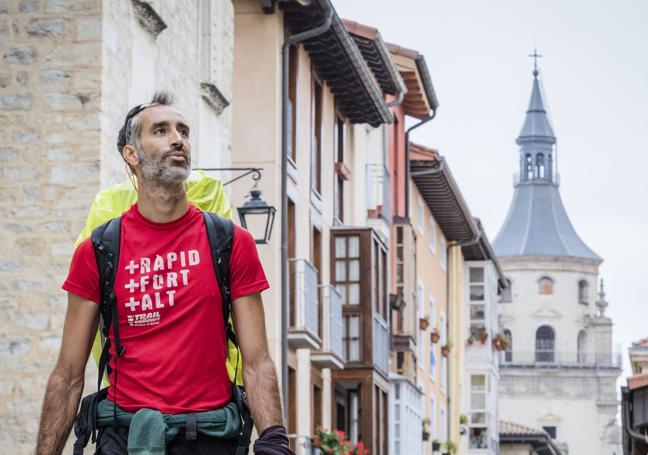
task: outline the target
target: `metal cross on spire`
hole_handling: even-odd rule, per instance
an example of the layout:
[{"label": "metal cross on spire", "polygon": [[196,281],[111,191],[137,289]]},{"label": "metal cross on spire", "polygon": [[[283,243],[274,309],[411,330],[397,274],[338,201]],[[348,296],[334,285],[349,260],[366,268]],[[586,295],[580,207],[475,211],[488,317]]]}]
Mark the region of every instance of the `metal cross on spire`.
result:
[{"label": "metal cross on spire", "polygon": [[543,56],[537,53],[537,49],[534,46],[534,53],[528,56],[534,58],[534,68],[533,74],[537,79],[538,74],[537,59],[542,57]]}]

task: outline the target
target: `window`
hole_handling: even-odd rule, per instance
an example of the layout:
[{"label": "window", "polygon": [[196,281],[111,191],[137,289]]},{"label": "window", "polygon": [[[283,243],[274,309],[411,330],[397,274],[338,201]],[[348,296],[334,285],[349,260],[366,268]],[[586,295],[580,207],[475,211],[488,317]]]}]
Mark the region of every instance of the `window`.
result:
[{"label": "window", "polygon": [[504,330],[503,331],[504,335],[508,338],[509,342],[509,344],[505,351],[504,357],[504,361],[507,362],[512,362],[512,351],[513,341],[511,332],[507,329],[506,329]]},{"label": "window", "polygon": [[343,338],[346,358],[348,362],[354,362],[361,361],[360,336],[360,323],[361,317],[358,315],[345,315],[344,335]]},{"label": "window", "polygon": [[336,119],[334,131],[334,142],[336,158],[336,170],[334,184],[335,184],[334,191],[334,214],[337,220],[344,223],[344,182],[346,178],[342,168],[345,168],[347,160],[347,131],[345,122],[343,118],[336,114],[335,119]]},{"label": "window", "polygon": [[429,414],[430,424],[429,423],[430,440],[438,439],[436,437],[436,404],[434,394],[430,398],[430,410]]},{"label": "window", "polygon": [[[418,352],[417,354],[419,367],[423,370],[424,364],[424,354],[425,350],[424,348],[425,342],[424,344],[425,331],[420,329],[420,325],[419,324],[418,337],[417,348]],[[425,318],[423,306],[424,298],[424,287],[423,283],[419,280],[417,287],[417,294],[416,298],[417,304],[417,310],[418,318]]]},{"label": "window", "polygon": [[543,430],[553,439],[556,439],[557,431],[557,430],[556,426],[542,426]]},{"label": "window", "polygon": [[[430,343],[429,352],[429,374],[434,382],[435,369],[436,361],[436,344]],[[433,297],[429,295],[429,318],[430,326],[433,330],[437,329],[436,322],[436,312],[435,301]]]},{"label": "window", "polygon": [[424,205],[423,200],[420,195],[419,195],[417,199],[417,228],[419,232],[422,236],[424,233]]},{"label": "window", "polygon": [[589,301],[588,297],[589,291],[589,285],[587,281],[585,280],[580,280],[578,284],[578,300],[580,304],[582,304],[587,305]]},{"label": "window", "polygon": [[335,276],[334,278],[336,289],[340,292],[344,305],[358,305],[360,301],[360,238],[356,235],[348,236],[335,236]]},{"label": "window", "polygon": [[536,157],[536,176],[539,178],[545,178],[545,166],[544,155],[540,153]]},{"label": "window", "polygon": [[531,180],[533,177],[533,166],[531,154],[526,153],[525,158],[525,166],[526,180]]},{"label": "window", "polygon": [[442,271],[446,271],[447,267],[447,246],[446,241],[444,237],[441,237],[440,241],[439,250],[439,259]]},{"label": "window", "polygon": [[296,139],[297,135],[297,86],[298,64],[298,47],[294,45],[289,48],[289,73],[288,77],[289,91],[288,98],[289,98],[291,129],[290,131],[291,137],[290,147],[291,145],[289,156],[295,165],[298,157],[296,149],[297,145]]},{"label": "window", "polygon": [[548,277],[543,277],[538,281],[539,289],[539,294],[544,295],[552,295],[554,291],[554,283],[552,279]]},{"label": "window", "polygon": [[372,265],[373,273],[373,311],[380,314],[386,322],[388,319],[388,315],[389,299],[387,287],[387,252],[375,239],[372,241],[373,257]]},{"label": "window", "polygon": [[586,358],[586,334],[585,330],[580,330],[577,337],[577,359],[578,363],[585,363],[587,359]]},{"label": "window", "polygon": [[436,254],[436,225],[433,218],[431,216],[429,219],[429,228],[428,243],[429,247],[434,254]]},{"label": "window", "polygon": [[[289,197],[288,202],[288,254],[289,258],[295,258],[296,252],[296,205]],[[291,269],[290,271],[289,294],[289,319],[292,327],[296,321],[295,281],[294,266],[295,262],[290,260],[289,264]]]},{"label": "window", "polygon": [[[445,394],[447,389],[447,358],[441,355],[440,372],[440,387],[441,391]],[[439,321],[440,329],[440,345],[443,346],[447,341],[447,334],[446,319],[445,314],[441,313]]]},{"label": "window", "polygon": [[512,284],[511,280],[507,278],[505,281],[506,281],[506,287],[501,291],[500,298],[500,303],[511,303],[512,301]]},{"label": "window", "polygon": [[447,441],[448,439],[448,425],[446,409],[443,405],[440,408],[439,416],[439,420],[441,424],[441,431],[440,438],[438,438],[442,441]]},{"label": "window", "polygon": [[542,326],[537,329],[536,336],[536,341],[535,360],[541,362],[554,362],[554,345],[555,339],[554,330],[549,326]]},{"label": "window", "polygon": [[474,333],[485,330],[486,326],[485,315],[485,304],[484,300],[485,296],[485,272],[483,267],[469,267],[469,307],[470,329],[471,333]]},{"label": "window", "polygon": [[470,375],[470,407],[469,430],[469,449],[483,449],[488,448],[487,402],[487,379],[486,375],[480,374]]},{"label": "window", "polygon": [[318,195],[321,195],[321,185],[322,147],[322,112],[323,108],[322,95],[322,86],[313,76],[313,85],[311,105],[311,129],[312,133],[311,156],[311,189],[317,192]]}]

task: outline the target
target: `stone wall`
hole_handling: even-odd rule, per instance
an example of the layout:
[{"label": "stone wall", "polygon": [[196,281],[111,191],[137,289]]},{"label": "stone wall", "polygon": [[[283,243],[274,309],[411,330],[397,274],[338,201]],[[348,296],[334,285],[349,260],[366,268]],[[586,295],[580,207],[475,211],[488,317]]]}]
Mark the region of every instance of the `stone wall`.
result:
[{"label": "stone wall", "polygon": [[45,384],[57,356],[66,304],[66,296],[58,289],[66,273],[74,239],[82,226],[93,195],[99,187],[99,158],[97,146],[100,136],[99,111],[101,86],[100,75],[101,54],[100,29],[101,4],[100,0],[79,2],[70,0],[0,1],[0,192],[0,209],[3,215],[0,225],[0,362],[2,373],[0,381],[0,441],[4,453],[20,454],[32,451]]},{"label": "stone wall", "polygon": [[[212,35],[201,33],[201,2],[162,0],[141,1],[121,0],[0,0],[0,211],[4,215],[0,221],[0,409],[0,442],[3,453],[24,454],[33,452],[44,388],[58,354],[67,299],[60,287],[66,275],[74,241],[83,226],[94,195],[101,188],[126,178],[123,164],[115,148],[116,134],[130,105],[147,100],[156,89],[166,89],[176,94],[177,104],[193,127],[194,163],[198,162],[197,140],[219,142],[217,162],[229,162],[230,120],[227,103],[231,101],[231,78],[233,49],[233,7],[230,0],[219,0],[212,16]],[[216,106],[201,95],[201,51],[208,45],[218,50],[211,55],[213,65],[218,66],[217,80],[211,80],[226,100],[222,106]],[[135,13],[134,4],[147,4],[168,26],[155,37]],[[87,373],[86,390],[92,389],[97,373],[91,360]]]}]

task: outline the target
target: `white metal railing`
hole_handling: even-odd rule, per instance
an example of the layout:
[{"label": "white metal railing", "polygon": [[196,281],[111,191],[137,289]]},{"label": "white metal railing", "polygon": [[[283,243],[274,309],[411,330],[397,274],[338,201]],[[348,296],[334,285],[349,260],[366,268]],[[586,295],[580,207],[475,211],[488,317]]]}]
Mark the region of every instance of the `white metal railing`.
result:
[{"label": "white metal railing", "polygon": [[500,351],[500,365],[504,366],[508,365],[533,366],[578,367],[586,368],[597,367],[602,368],[621,367],[622,363],[622,353],[617,351],[604,353],[605,352],[579,351],[555,351],[547,349],[532,351],[516,351],[514,348],[507,356],[505,351]]},{"label": "white metal railing", "polygon": [[289,325],[292,329],[305,330],[318,337],[319,333],[319,328],[318,307],[319,303],[318,292],[318,270],[304,258],[290,259],[292,266],[291,280],[294,280],[294,286],[290,286],[294,291],[294,313]]},{"label": "white metal railing", "polygon": [[389,338],[389,333],[387,323],[380,318],[376,313],[373,316],[372,350],[373,356],[373,362],[380,370],[386,374],[388,374],[389,368],[389,357],[390,353]]},{"label": "white metal railing", "polygon": [[366,199],[367,209],[372,210],[380,208],[380,216],[386,220],[391,220],[390,189],[390,176],[387,167],[381,163],[370,163],[366,165]]},{"label": "white metal railing", "polygon": [[342,308],[342,297],[338,290],[332,285],[322,285],[322,347],[321,351],[334,353],[343,360],[345,359],[343,342],[344,330],[344,324]]}]

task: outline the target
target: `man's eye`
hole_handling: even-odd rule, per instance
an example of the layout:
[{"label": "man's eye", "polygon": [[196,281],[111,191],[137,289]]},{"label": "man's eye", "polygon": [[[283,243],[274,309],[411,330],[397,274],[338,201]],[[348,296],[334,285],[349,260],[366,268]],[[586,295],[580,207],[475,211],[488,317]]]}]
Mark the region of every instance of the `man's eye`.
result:
[{"label": "man's eye", "polygon": [[164,134],[165,130],[164,128],[159,128],[154,131],[155,134]]},{"label": "man's eye", "polygon": [[181,130],[180,133],[183,137],[189,137],[189,132],[186,130]]}]

